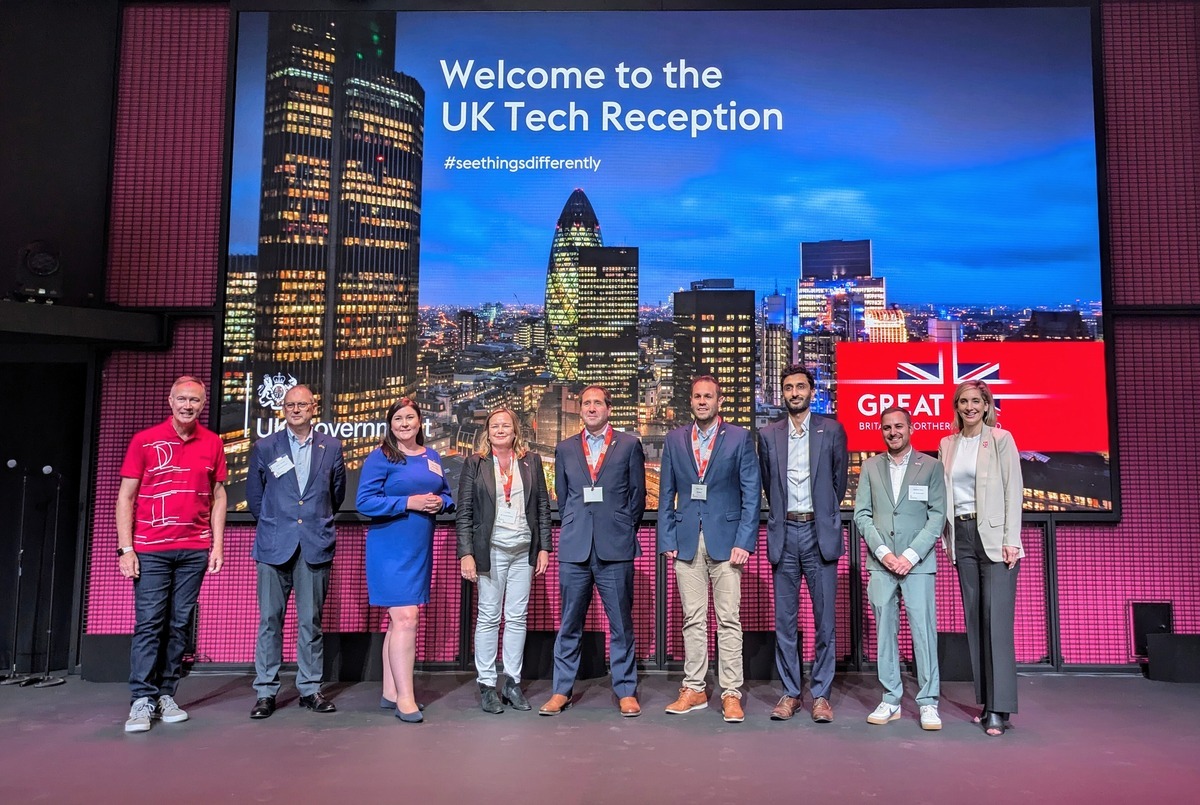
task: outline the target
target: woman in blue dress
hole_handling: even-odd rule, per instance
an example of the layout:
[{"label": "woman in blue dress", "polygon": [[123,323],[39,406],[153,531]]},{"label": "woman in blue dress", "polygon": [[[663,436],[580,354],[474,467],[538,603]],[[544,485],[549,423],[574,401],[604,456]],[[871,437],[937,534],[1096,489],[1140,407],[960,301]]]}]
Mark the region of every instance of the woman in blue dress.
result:
[{"label": "woman in blue dress", "polygon": [[383,646],[383,699],[395,702],[396,717],[413,724],[424,720],[414,697],[413,673],[420,605],[428,603],[432,576],[432,538],[437,514],[454,506],[438,454],[425,447],[420,410],[412,400],[404,397],[390,406],[386,415],[387,428],[380,445],[364,460],[356,500],[358,512],[371,518],[367,531],[366,572],[370,604],[388,608],[389,623]]}]

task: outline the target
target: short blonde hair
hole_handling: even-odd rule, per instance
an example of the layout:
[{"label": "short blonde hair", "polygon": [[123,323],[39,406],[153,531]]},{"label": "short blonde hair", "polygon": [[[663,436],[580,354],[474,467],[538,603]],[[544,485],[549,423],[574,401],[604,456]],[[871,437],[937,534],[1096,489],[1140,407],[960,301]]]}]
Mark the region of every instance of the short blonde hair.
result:
[{"label": "short blonde hair", "polygon": [[997,420],[993,396],[988,386],[984,381],[973,380],[961,383],[957,386],[952,403],[954,412],[953,423],[953,429],[957,432],[962,430],[964,424],[960,413],[957,407],[959,400],[968,390],[975,389],[979,391],[982,398],[987,407],[983,419],[984,424],[988,426],[994,426]]},{"label": "short blonde hair", "polygon": [[481,433],[478,439],[479,443],[478,455],[485,458],[491,457],[492,451],[489,436],[489,427],[491,419],[498,414],[504,413],[508,415],[513,424],[514,432],[513,453],[518,458],[522,458],[528,453],[529,448],[524,436],[520,418],[512,409],[503,406],[491,410],[486,417]]}]

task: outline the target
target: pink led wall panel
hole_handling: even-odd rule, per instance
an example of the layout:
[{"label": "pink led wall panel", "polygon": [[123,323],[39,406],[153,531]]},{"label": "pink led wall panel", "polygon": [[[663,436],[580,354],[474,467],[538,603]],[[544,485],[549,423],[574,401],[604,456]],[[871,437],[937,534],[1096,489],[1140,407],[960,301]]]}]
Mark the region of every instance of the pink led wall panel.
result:
[{"label": "pink led wall panel", "polygon": [[1116,322],[1116,360],[1121,392],[1117,399],[1124,510],[1121,524],[1113,526],[1059,525],[1058,530],[1059,609],[1063,657],[1066,663],[1127,663],[1133,659],[1129,604],[1133,601],[1172,601],[1175,632],[1200,633],[1200,552],[1196,548],[1198,531],[1193,518],[1180,515],[1200,499],[1200,469],[1194,440],[1172,434],[1191,434],[1200,416],[1200,321],[1193,319],[1129,318]]},{"label": "pink led wall panel", "polygon": [[1105,112],[1113,300],[1116,305],[1195,305],[1200,303],[1200,125],[1200,8],[1196,2],[1124,2],[1103,4]]},{"label": "pink led wall panel", "polygon": [[230,12],[224,7],[199,5],[162,7],[138,6],[125,9],[122,24],[108,249],[107,300],[120,305],[146,307],[211,307],[216,301],[222,260],[220,256],[227,58]]}]

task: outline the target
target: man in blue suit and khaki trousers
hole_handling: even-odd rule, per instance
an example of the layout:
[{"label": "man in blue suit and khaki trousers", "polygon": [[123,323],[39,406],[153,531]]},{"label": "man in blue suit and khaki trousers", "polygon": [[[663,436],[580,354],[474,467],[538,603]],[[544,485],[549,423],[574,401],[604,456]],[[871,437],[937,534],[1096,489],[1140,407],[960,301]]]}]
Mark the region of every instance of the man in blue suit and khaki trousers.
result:
[{"label": "man in blue suit and khaki trousers", "polygon": [[346,480],[341,442],[311,427],[316,410],[315,397],[306,386],[296,385],[284,397],[285,428],[255,443],[251,452],[246,492],[248,507],[258,522],[252,554],[257,563],[257,590],[260,618],[255,654],[256,678],[254,684],[257,696],[250,718],[263,719],[273,714],[280,685],[283,621],[289,595],[295,590],[298,627],[296,684],[302,707],[318,713],[335,712],[336,706],[322,695],[323,654],[321,622],[335,545],[334,514],[345,498]]},{"label": "man in blue suit and khaki trousers", "polygon": [[690,403],[695,422],[668,433],[661,462],[658,520],[658,550],[673,564],[683,612],[684,676],[678,699],[665,708],[668,714],[681,714],[707,707],[708,635],[707,618],[710,583],[712,590],[719,651],[718,683],[720,687],[724,722],[742,722],[743,657],[740,615],[742,570],[757,542],[761,491],[756,451],[748,430],[722,421],[719,412],[723,397],[715,377],[701,376],[692,381]]},{"label": "man in blue suit and khaki trousers", "polygon": [[580,402],[584,431],[557,444],[555,455],[556,490],[561,521],[557,547],[562,613],[554,650],[553,696],[538,710],[541,716],[555,716],[572,705],[573,687],[580,664],[583,627],[594,588],[598,590],[610,625],[610,673],[621,716],[635,717],[642,713],[637,698],[637,678],[632,614],[634,559],[641,553],[636,534],[645,508],[646,487],[643,449],[636,435],[616,431],[609,425],[611,394],[600,386],[589,386],[582,391]]},{"label": "man in blue suit and khaki trousers", "polygon": [[937,622],[935,600],[936,556],[934,547],[945,522],[946,498],[943,464],[911,448],[911,414],[904,408],[892,407],[882,411],[880,424],[887,451],[872,457],[863,464],[855,501],[855,524],[868,545],[868,599],[876,621],[878,677],[884,688],[882,701],[866,720],[879,726],[901,718],[900,703],[903,690],[898,647],[900,598],[908,616],[919,685],[916,699],[920,712],[920,726],[926,730],[942,729],[938,709],[940,678],[937,656]]},{"label": "man in blue suit and khaki trousers", "polygon": [[811,670],[812,719],[820,724],[833,721],[833,710],[829,699],[835,668],[835,622],[838,561],[845,551],[839,507],[847,487],[848,459],[845,431],[836,420],[810,413],[810,404],[815,391],[815,378],[805,366],[791,365],[781,372],[781,386],[788,416],[759,430],[759,451],[763,484],[768,503],[768,556],[773,572],[776,643],[776,664],[785,691],[770,715],[773,720],[789,720],[801,705],[801,667],[798,642],[798,598],[801,576],[805,578],[813,609],[815,633],[815,655]]}]

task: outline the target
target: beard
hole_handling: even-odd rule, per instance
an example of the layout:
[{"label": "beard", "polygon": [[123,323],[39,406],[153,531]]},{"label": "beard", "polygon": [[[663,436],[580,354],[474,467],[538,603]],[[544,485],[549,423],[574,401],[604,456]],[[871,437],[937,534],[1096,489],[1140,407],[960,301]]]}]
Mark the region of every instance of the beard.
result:
[{"label": "beard", "polygon": [[785,399],[785,406],[789,414],[796,414],[805,412],[809,409],[811,402],[811,397],[801,403],[797,402],[797,403]]}]

